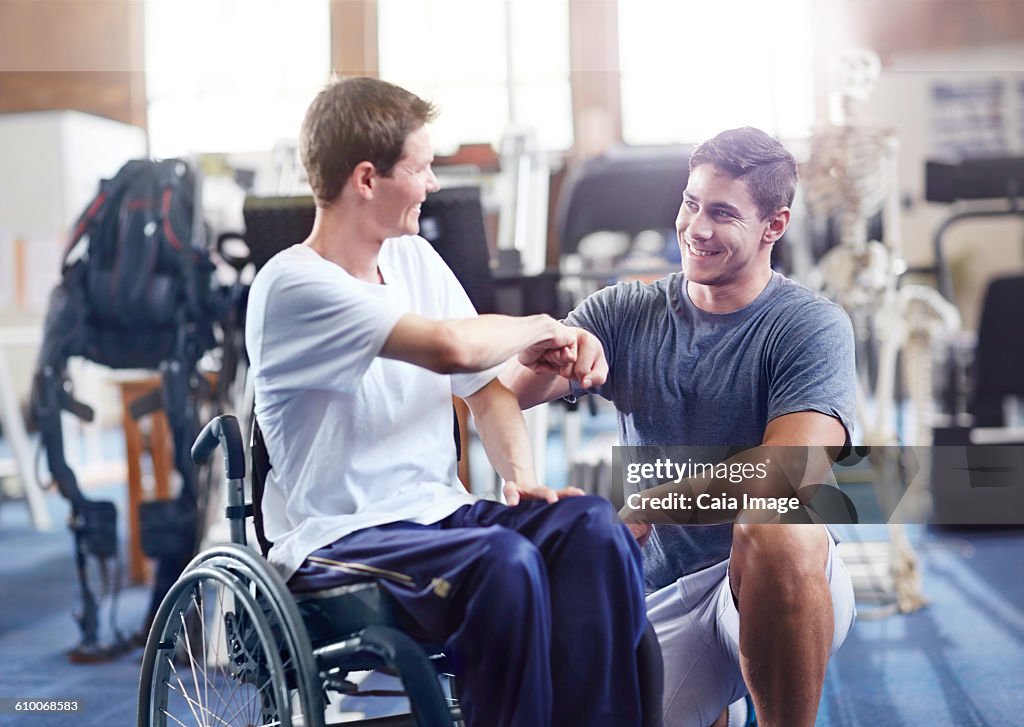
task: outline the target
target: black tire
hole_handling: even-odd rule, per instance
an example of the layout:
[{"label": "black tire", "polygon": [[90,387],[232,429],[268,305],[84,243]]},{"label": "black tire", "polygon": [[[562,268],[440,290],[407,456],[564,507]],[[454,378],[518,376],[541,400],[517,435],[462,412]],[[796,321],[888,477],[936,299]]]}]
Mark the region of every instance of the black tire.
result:
[{"label": "black tire", "polygon": [[223,727],[249,727],[259,725],[319,727],[323,724],[323,704],[316,672],[307,671],[312,656],[304,630],[299,632],[288,613],[294,602],[274,602],[273,588],[265,585],[270,569],[265,564],[253,570],[246,561],[232,558],[231,545],[198,555],[168,592],[156,614],[143,657],[138,709],[139,726],[216,725]]}]

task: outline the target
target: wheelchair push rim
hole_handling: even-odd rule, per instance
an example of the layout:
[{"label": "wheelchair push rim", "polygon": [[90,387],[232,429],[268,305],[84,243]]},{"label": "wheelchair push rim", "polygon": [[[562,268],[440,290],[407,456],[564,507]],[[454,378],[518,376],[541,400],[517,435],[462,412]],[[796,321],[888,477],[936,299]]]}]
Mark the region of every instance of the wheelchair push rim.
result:
[{"label": "wheelchair push rim", "polygon": [[312,723],[294,715],[287,677],[291,657],[283,661],[278,644],[279,624],[270,624],[274,612],[265,608],[244,581],[226,570],[201,566],[185,572],[168,593],[158,611],[146,646],[140,683],[139,724],[161,727],[185,726],[210,727],[289,727]]}]

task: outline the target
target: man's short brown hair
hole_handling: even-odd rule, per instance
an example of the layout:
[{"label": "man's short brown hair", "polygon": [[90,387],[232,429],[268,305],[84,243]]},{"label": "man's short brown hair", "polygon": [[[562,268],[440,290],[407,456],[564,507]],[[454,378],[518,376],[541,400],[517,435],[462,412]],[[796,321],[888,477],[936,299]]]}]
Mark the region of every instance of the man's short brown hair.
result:
[{"label": "man's short brown hair", "polygon": [[382,175],[389,174],[402,155],[405,139],[409,134],[436,117],[436,109],[432,104],[397,86],[377,79],[360,77],[333,79],[315,98],[306,112],[299,139],[300,158],[305,168],[317,205],[323,207],[335,201],[357,164],[369,160]]},{"label": "man's short brown hair", "polygon": [[707,163],[746,183],[747,189],[758,208],[762,220],[766,220],[780,208],[792,206],[798,180],[798,168],[795,159],[779,140],[758,129],[751,127],[743,127],[722,132],[699,145],[691,155],[689,165],[691,173],[697,166]]}]

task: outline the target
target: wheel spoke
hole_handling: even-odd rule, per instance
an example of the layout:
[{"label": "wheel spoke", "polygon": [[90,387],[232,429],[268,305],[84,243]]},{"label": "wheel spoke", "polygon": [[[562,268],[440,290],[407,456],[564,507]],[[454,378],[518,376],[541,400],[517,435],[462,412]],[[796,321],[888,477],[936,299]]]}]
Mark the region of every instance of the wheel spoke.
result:
[{"label": "wheel spoke", "polygon": [[202,727],[202,724],[187,695],[187,691],[173,663],[173,659],[168,656],[168,662],[176,680],[180,688],[179,692],[185,700],[196,721],[198,727]]},{"label": "wheel spoke", "polygon": [[[206,632],[206,626],[205,601],[201,588],[197,588],[193,595],[193,602],[197,610],[201,630],[204,660],[204,665],[208,657],[209,643]],[[205,691],[204,698],[207,704],[209,704],[209,689],[210,679],[204,668],[204,683]]]},{"label": "wheel spoke", "polygon": [[[175,716],[165,709],[164,708],[163,714],[173,720],[182,727],[189,727],[180,720]],[[197,725],[198,723],[198,717],[197,719]]]},{"label": "wheel spoke", "polygon": [[196,698],[199,699],[200,695],[200,690],[198,684],[198,679],[197,668],[188,632],[188,628],[185,619],[185,612],[180,610],[179,615],[185,642],[185,650],[191,666],[192,676],[193,683],[196,691]]},{"label": "wheel spoke", "polygon": [[[266,575],[249,565],[243,556],[233,564],[225,556],[215,555],[210,562],[199,561],[183,574],[170,599],[161,606],[152,642],[147,648],[146,683],[152,685],[140,695],[144,701],[140,704],[141,724],[147,727],[278,727],[308,723],[307,707],[314,698],[309,694],[320,686],[299,676],[305,662],[296,658],[296,639],[308,642],[304,630],[297,632],[291,614],[276,601],[281,598],[272,580],[268,586]],[[288,688],[293,677],[299,686]]]}]

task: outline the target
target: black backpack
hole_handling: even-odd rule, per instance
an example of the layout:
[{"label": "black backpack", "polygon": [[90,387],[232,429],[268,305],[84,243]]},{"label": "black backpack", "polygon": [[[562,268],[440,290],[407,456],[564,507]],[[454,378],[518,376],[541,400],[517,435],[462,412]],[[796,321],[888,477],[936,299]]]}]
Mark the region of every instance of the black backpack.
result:
[{"label": "black backpack", "polygon": [[177,500],[145,504],[141,511],[142,545],[148,556],[159,558],[151,612],[196,550],[197,477],[187,451],[198,430],[195,408],[199,388],[206,382],[196,369],[199,359],[216,344],[215,324],[223,312],[222,294],[214,285],[214,265],[207,250],[199,202],[197,173],[182,159],[128,161],[112,179],[101,182],[99,191],[74,226],[63,255],[61,281],[51,294],[30,405],[55,483],[72,508],[70,526],[74,536],[83,604],[79,619],[83,633],[82,643],[71,655],[86,660],[118,646],[98,643],[97,603],[86,581],[86,558],[97,557],[103,568],[117,555],[116,516],[113,503],[91,501],[83,495],[64,457],[60,411],[64,408],[89,421],[93,411],[72,397],[66,368],[69,357],[78,356],[115,369],[160,369],[163,387],[130,407],[136,417],[163,406],[173,435],[175,464],[182,477],[182,490]]},{"label": "black backpack", "polygon": [[196,176],[187,162],[177,159],[159,161],[133,160],[124,165],[113,179],[101,182],[99,193],[77,222],[65,250],[63,261],[63,284],[82,306],[85,328],[71,353],[114,368],[156,368],[172,355],[176,335],[183,324],[190,326],[189,336],[196,338],[192,345],[206,351],[214,345],[213,322],[218,313],[218,301],[211,291],[214,267],[204,244],[201,222],[196,224]]}]

